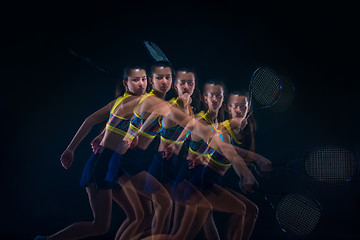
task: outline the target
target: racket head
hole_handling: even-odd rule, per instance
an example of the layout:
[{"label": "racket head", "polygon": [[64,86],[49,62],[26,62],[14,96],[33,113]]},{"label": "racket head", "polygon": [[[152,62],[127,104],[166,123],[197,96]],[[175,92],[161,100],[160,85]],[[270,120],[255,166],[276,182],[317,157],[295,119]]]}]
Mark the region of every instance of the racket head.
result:
[{"label": "racket head", "polygon": [[150,55],[156,62],[165,61],[170,63],[170,62],[166,56],[163,52],[154,42],[150,41],[148,41],[144,40],[143,42],[145,47]]},{"label": "racket head", "polygon": [[319,182],[331,184],[340,184],[345,183],[351,180],[358,172],[359,166],[359,162],[357,157],[355,153],[348,148],[343,146],[333,145],[325,145],[314,148],[306,157],[305,162],[305,167],[306,173],[314,179]]},{"label": "racket head", "polygon": [[281,94],[282,84],[277,74],[271,67],[267,66],[262,66],[255,70],[251,78],[249,86],[249,108],[250,110],[247,117],[251,116],[251,113],[259,109],[266,108],[273,106],[279,99]]},{"label": "racket head", "polygon": [[308,194],[302,193],[288,193],[280,200],[275,209],[275,214],[277,222],[284,233],[285,232],[291,234],[291,235],[302,236],[306,235],[314,231],[319,222],[321,218],[322,213],[322,209],[320,204],[315,198]]},{"label": "racket head", "polygon": [[281,79],[281,92],[279,98],[275,104],[270,107],[270,110],[274,112],[282,112],[288,109],[292,103],[295,98],[295,87],[293,83],[290,78],[286,77],[287,76],[283,76],[279,79]]}]

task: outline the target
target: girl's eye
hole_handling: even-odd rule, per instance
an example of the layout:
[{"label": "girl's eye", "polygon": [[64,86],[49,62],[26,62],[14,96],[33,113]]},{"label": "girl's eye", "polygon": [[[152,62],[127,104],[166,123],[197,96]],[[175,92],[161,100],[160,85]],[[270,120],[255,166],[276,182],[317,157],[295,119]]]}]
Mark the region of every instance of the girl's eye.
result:
[{"label": "girl's eye", "polygon": [[232,104],[232,108],[238,108],[238,107],[243,110],[246,109],[246,105],[234,104]]}]

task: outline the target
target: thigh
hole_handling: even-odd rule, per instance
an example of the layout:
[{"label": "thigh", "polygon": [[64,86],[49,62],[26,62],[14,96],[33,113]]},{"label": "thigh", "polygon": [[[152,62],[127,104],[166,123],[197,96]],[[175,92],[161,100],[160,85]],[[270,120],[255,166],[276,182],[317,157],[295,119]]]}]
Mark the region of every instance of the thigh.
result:
[{"label": "thigh", "polygon": [[252,213],[257,214],[258,210],[258,208],[256,204],[249,199],[247,198],[243,195],[238,192],[235,191],[231,189],[226,189],[228,190],[233,194],[245,204],[247,213]]},{"label": "thigh", "polygon": [[90,183],[86,190],[88,194],[90,205],[92,209],[94,216],[95,221],[100,221],[106,223],[110,223],[112,203],[111,190],[107,189],[97,189],[94,183]]},{"label": "thigh", "polygon": [[[220,186],[216,184],[214,184],[209,190],[206,194],[207,199],[211,204],[214,211],[218,211],[230,213],[241,213],[242,211],[245,207],[244,203],[242,201],[227,190]],[[241,210],[241,212],[239,211],[237,210]]]}]

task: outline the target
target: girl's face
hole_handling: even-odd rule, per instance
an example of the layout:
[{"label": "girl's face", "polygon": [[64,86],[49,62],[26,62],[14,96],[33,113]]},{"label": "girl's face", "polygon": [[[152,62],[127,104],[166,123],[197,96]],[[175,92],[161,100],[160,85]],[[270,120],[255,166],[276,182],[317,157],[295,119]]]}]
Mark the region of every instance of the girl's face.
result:
[{"label": "girl's face", "polygon": [[229,97],[228,104],[227,104],[229,115],[230,113],[231,118],[238,118],[243,119],[245,118],[247,114],[249,109],[248,100],[246,96],[243,96],[231,94]]},{"label": "girl's face", "polygon": [[204,100],[205,102],[208,106],[209,110],[215,112],[219,110],[222,105],[224,98],[224,90],[222,86],[221,85],[207,84],[205,86],[204,96]]},{"label": "girl's face", "polygon": [[161,93],[165,94],[170,90],[172,82],[172,78],[171,69],[168,67],[156,67],[154,70],[152,78],[150,78],[150,83],[152,84],[152,88],[157,91]]},{"label": "girl's face", "polygon": [[185,96],[187,95],[191,96],[193,94],[195,87],[195,77],[193,73],[189,72],[177,72],[176,77],[175,84],[175,88],[179,97]]},{"label": "girl's face", "polygon": [[131,69],[129,75],[128,74],[128,79],[126,82],[124,79],[123,83],[127,91],[128,91],[136,95],[142,95],[145,93],[147,85],[147,79],[145,70],[141,69]]}]

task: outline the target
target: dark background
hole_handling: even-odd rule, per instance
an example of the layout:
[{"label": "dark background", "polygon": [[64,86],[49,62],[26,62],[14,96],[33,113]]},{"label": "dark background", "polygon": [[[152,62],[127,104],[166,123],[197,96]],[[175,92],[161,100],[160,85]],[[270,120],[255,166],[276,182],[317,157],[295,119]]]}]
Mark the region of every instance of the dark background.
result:
[{"label": "dark background", "polygon": [[[99,133],[103,125],[96,127],[75,151],[75,162],[69,170],[64,170],[59,162],[59,158],[84,119],[92,113],[114,99],[116,81],[69,54],[68,47],[93,60],[115,75],[120,75],[125,64],[136,63],[150,65],[152,61],[142,46],[142,40],[152,40],[161,47],[175,66],[191,66],[196,69],[200,82],[215,78],[223,80],[229,90],[246,88],[253,72],[256,68],[265,64],[272,66],[280,75],[292,79],[296,89],[296,97],[289,110],[279,113],[264,110],[255,114],[259,127],[256,135],[257,151],[270,159],[276,164],[299,158],[313,147],[325,144],[341,144],[359,150],[358,79],[352,71],[355,61],[355,15],[351,11],[356,6],[332,3],[314,5],[301,2],[278,3],[258,0],[245,2],[225,1],[211,3],[207,1],[191,2],[140,2],[96,1],[91,3],[21,2],[5,3],[2,8],[2,81],[3,137],[1,167],[2,211],[0,235],[2,239],[31,239],[37,234],[52,234],[75,221],[92,219],[85,190],[78,184],[84,164],[90,153],[89,141]],[[324,214],[318,227],[313,233],[301,239],[356,239],[359,235],[359,181],[357,177],[351,182],[341,186],[317,185],[310,188],[323,205]],[[280,232],[271,222],[272,218],[262,213],[253,234],[253,239],[284,239],[290,237]],[[102,239],[111,239],[124,217],[122,210],[114,205],[112,230]]]}]

